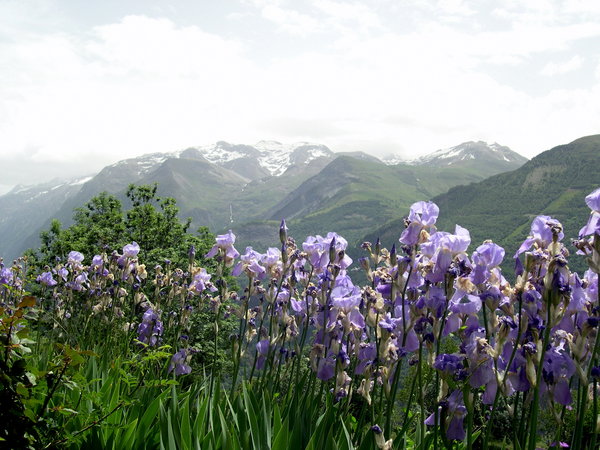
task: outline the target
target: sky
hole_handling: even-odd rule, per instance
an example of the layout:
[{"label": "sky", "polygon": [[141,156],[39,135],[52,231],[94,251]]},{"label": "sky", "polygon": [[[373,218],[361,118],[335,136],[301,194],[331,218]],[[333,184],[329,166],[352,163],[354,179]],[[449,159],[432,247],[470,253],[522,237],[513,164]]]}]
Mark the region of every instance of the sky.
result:
[{"label": "sky", "polygon": [[498,142],[528,157],[583,136],[600,133],[600,3],[596,0],[271,0],[104,0],[100,3],[75,0],[0,0],[0,195],[14,186],[90,174],[118,160],[152,152],[167,152],[223,140],[234,143],[252,144],[262,140],[307,141],[325,144],[335,151],[363,151],[379,156],[395,154],[410,158],[471,140]]}]

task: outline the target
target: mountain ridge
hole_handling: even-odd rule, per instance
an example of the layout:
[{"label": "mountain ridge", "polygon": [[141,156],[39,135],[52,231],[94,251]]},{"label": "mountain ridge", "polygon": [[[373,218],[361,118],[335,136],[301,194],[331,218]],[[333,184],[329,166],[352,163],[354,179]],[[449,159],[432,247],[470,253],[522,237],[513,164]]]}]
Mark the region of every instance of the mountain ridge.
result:
[{"label": "mountain ridge", "polygon": [[[430,199],[441,209],[437,225],[439,230],[451,231],[457,223],[471,231],[472,245],[477,246],[488,238],[506,248],[507,264],[520,244],[528,236],[531,220],[538,215],[550,215],[562,222],[566,239],[575,238],[590,214],[584,201],[584,197],[600,185],[600,173],[597,169],[600,165],[600,135],[589,135],[552,148],[541,153],[517,169],[492,176],[482,181],[466,185],[452,187],[446,192]],[[383,245],[390,246],[396,242],[403,228],[403,219],[397,219],[364,236],[366,241],[381,237]]]},{"label": "mountain ridge", "polygon": [[[12,200],[24,186],[0,197],[0,209],[12,224],[0,223],[0,253],[14,258],[26,248],[38,246],[40,231],[48,228],[51,218],[56,216],[66,227],[72,223],[72,210],[88,202],[92,197],[103,191],[116,195],[126,204],[125,190],[130,183],[159,183],[159,196],[176,198],[182,217],[191,216],[194,226],[205,225],[217,232],[230,227],[232,219],[240,228],[245,223],[258,223],[281,215],[288,216],[307,217],[298,230],[310,232],[320,225],[329,226],[330,209],[340,221],[358,216],[346,214],[351,208],[370,209],[373,204],[386,211],[385,218],[390,219],[391,208],[402,207],[419,195],[436,195],[454,185],[478,180],[495,171],[508,169],[494,167],[480,171],[458,164],[451,167],[432,168],[402,165],[387,166],[376,157],[360,152],[334,153],[324,145],[304,142],[285,144],[275,141],[261,141],[253,146],[220,141],[214,144],[187,148],[170,153],[153,153],[122,160],[105,167],[95,175],[78,181],[64,181],[64,185],[75,184],[63,197],[49,197],[48,193],[54,186],[31,188],[31,195],[39,195],[40,203],[46,206],[33,213],[22,201],[20,210]],[[353,223],[341,227],[348,228],[357,236],[360,232]],[[314,192],[309,194],[305,183],[313,184]],[[2,237],[11,235],[10,244]],[[392,193],[401,186],[401,193]],[[305,205],[297,200],[303,196]],[[13,204],[10,209],[1,205]],[[357,179],[357,172],[363,179]]]}]

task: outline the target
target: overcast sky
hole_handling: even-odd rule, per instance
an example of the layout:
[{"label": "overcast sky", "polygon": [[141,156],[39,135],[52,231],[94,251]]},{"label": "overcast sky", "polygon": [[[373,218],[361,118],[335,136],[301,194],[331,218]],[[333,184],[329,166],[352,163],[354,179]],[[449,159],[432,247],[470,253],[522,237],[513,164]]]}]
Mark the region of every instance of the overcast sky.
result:
[{"label": "overcast sky", "polygon": [[528,157],[581,136],[600,133],[600,0],[367,0],[353,1],[331,0],[105,0],[97,2],[72,0],[0,0],[0,194],[18,183],[31,184],[53,178],[92,173],[117,160],[150,152],[170,151],[220,140],[251,144],[267,138],[284,142],[309,141],[327,144],[333,151],[362,150],[379,156],[394,153],[412,157],[473,139],[501,143]]}]

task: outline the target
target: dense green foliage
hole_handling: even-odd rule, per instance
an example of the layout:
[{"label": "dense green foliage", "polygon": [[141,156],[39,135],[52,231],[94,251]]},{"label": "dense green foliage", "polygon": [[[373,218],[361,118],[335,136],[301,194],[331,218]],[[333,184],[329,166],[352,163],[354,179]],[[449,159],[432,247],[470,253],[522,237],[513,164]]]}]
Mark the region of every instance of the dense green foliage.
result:
[{"label": "dense green foliage", "polygon": [[40,249],[29,252],[30,262],[39,267],[54,265],[57,256],[64,259],[70,251],[75,250],[87,255],[91,255],[120,248],[133,241],[137,242],[142,250],[142,255],[149,268],[168,260],[180,267],[185,267],[188,262],[188,252],[191,246],[195,247],[198,255],[204,255],[210,247],[214,238],[205,227],[200,228],[197,235],[188,233],[191,219],[181,222],[178,216],[179,210],[174,198],[162,198],[157,195],[158,185],[130,185],[127,191],[127,197],[131,203],[132,207],[124,212],[121,201],[117,197],[104,192],[92,198],[85,206],[76,209],[73,216],[74,224],[67,228],[62,228],[60,222],[54,220],[49,230],[42,232]]}]

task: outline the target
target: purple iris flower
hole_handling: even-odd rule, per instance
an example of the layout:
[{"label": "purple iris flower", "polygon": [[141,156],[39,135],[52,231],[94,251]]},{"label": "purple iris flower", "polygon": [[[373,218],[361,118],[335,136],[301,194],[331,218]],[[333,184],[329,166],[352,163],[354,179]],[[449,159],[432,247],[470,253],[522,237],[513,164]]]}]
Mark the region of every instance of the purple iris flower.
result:
[{"label": "purple iris flower", "polygon": [[225,259],[228,266],[230,266],[233,264],[233,260],[239,256],[239,252],[235,249],[233,245],[235,242],[236,237],[230,229],[228,233],[221,235],[217,235],[216,239],[216,243],[211,249],[205,256],[207,258],[216,256],[219,250],[222,249],[225,253]]},{"label": "purple iris flower", "polygon": [[53,279],[52,273],[48,271],[49,272],[44,272],[37,277],[36,280],[38,282],[49,287],[53,287],[53,286],[57,285],[57,281]]},{"label": "purple iris flower", "polygon": [[68,270],[64,267],[60,267],[56,272],[57,275],[60,276],[65,282],[67,279],[69,274]]},{"label": "purple iris flower", "polygon": [[392,318],[390,313],[388,311],[382,320],[380,320],[378,324],[380,328],[381,328],[388,331],[388,332],[392,332],[396,329],[398,325],[402,323],[402,319],[398,319]]},{"label": "purple iris flower", "polygon": [[446,232],[438,232],[431,235],[430,240],[422,245],[421,249],[424,255],[429,256],[431,260],[435,263],[433,272],[427,274],[426,279],[433,283],[443,281],[446,273],[455,257],[460,254],[465,252],[470,244],[471,240],[469,231],[461,226],[456,225],[454,235]]},{"label": "purple iris flower", "polygon": [[264,255],[261,255],[260,261],[268,267],[271,267],[275,265],[280,261],[282,254],[281,250],[273,247],[269,247]]},{"label": "purple iris flower", "polygon": [[564,348],[564,343],[561,343],[559,346],[550,348],[545,354],[543,368],[543,379],[546,384],[552,387],[554,400],[558,403],[564,405],[569,405],[573,402],[569,387],[569,380],[575,373],[576,369],[575,364]]},{"label": "purple iris flower", "polygon": [[465,439],[465,432],[463,424],[465,418],[467,414],[467,410],[464,404],[462,392],[456,389],[448,398],[448,417],[450,420],[446,432],[446,436],[448,439],[463,440]]},{"label": "purple iris flower", "polygon": [[472,258],[474,267],[474,271],[472,272],[471,279],[474,284],[480,284],[485,282],[490,276],[492,270],[500,265],[505,255],[504,249],[499,245],[489,242],[491,243],[485,243],[478,247],[474,253],[473,251]]},{"label": "purple iris flower", "polygon": [[168,373],[170,373],[174,370],[175,375],[180,376],[178,375],[183,375],[191,373],[191,367],[186,362],[188,355],[187,349],[182,349],[175,353],[172,357],[168,369]]},{"label": "purple iris flower", "polygon": [[[302,245],[304,252],[307,253],[310,264],[319,272],[325,269],[330,263],[339,265],[341,269],[345,269],[351,265],[353,261],[345,252],[348,244],[346,240],[341,236],[334,232],[330,232],[324,237],[319,235],[315,236],[308,236]],[[330,262],[330,254],[334,254],[334,260]]]},{"label": "purple iris flower", "polygon": [[336,307],[347,312],[360,306],[362,300],[360,287],[354,286],[347,286],[339,285],[334,287],[331,292],[332,306]]},{"label": "purple iris flower", "polygon": [[[1,269],[0,267],[0,285],[5,284],[9,285],[12,283],[14,275],[11,269],[2,267]],[[51,273],[49,277],[52,277]]]},{"label": "purple iris flower", "polygon": [[77,268],[81,267],[82,264],[81,264],[84,259],[84,255],[82,253],[75,251],[71,251],[68,256],[68,262],[72,267]]},{"label": "purple iris flower", "polygon": [[375,343],[370,343],[368,344],[363,342],[360,345],[358,352],[358,358],[359,362],[355,370],[355,374],[363,374],[367,367],[372,365],[377,356],[377,349]]},{"label": "purple iris flower", "polygon": [[434,368],[446,374],[450,375],[455,373],[463,368],[463,357],[459,355],[451,354],[441,354],[437,356],[433,365]]},{"label": "purple iris flower", "polygon": [[256,345],[258,355],[257,362],[257,369],[260,370],[264,367],[264,364],[268,355],[269,347],[270,347],[270,343],[269,339],[261,339]]},{"label": "purple iris flower", "polygon": [[153,347],[158,344],[163,332],[163,325],[159,318],[158,314],[152,308],[148,308],[143,316],[142,321],[138,327],[138,340],[143,343]]},{"label": "purple iris flower", "polygon": [[208,287],[211,292],[216,291],[216,288],[210,283],[211,275],[207,273],[206,268],[201,268],[194,276],[192,281],[189,286],[188,290],[194,294],[198,295],[204,291]]},{"label": "purple iris flower", "polygon": [[[545,248],[553,241],[553,233],[552,229],[555,227],[562,229],[562,225],[555,219],[549,216],[541,215],[534,219],[531,226],[530,235],[522,244],[514,256],[516,258],[521,254],[528,250],[536,243],[540,246]],[[558,234],[558,239],[561,240],[565,237],[561,230]]]},{"label": "purple iris flower", "polygon": [[234,268],[232,272],[232,276],[239,276],[244,270],[248,276],[251,276],[261,280],[266,276],[266,269],[258,263],[266,256],[252,249],[252,247],[247,247],[245,254],[240,256],[240,261]]},{"label": "purple iris flower", "polygon": [[319,360],[316,377],[323,381],[326,381],[332,378],[335,373],[336,355],[329,353],[328,356]]},{"label": "purple iris flower", "polygon": [[104,263],[103,257],[100,255],[95,255],[92,259],[92,266],[97,267],[102,267]]},{"label": "purple iris flower", "polygon": [[439,425],[441,422],[439,415],[440,412],[445,413],[446,417],[445,423],[447,424],[446,433],[446,438],[452,440],[464,440],[466,435],[463,423],[467,414],[467,410],[464,404],[463,396],[461,391],[455,389],[448,397],[444,404],[445,408],[440,408],[437,412],[432,414],[425,420],[425,424],[431,426],[435,425],[436,421],[436,414],[438,415],[437,422]]},{"label": "purple iris flower", "polygon": [[476,315],[480,310],[482,306],[482,302],[480,297],[475,295],[468,294],[468,295],[462,297],[455,302],[453,298],[450,302],[449,310],[458,315],[459,314]]},{"label": "purple iris flower", "polygon": [[585,200],[587,205],[592,211],[589,218],[587,223],[579,232],[580,237],[597,234],[600,234],[600,188],[598,188],[587,196],[586,196]]},{"label": "purple iris flower", "polygon": [[593,211],[600,212],[600,188],[598,188],[587,196],[586,195],[585,201],[589,208]]},{"label": "purple iris flower", "polygon": [[140,250],[140,249],[139,245],[135,242],[130,243],[132,244],[128,244],[123,247],[123,256],[124,256],[128,258],[135,258],[138,254]]},{"label": "purple iris flower", "polygon": [[431,202],[420,201],[415,203],[411,206],[408,219],[410,223],[407,228],[403,231],[399,240],[403,244],[412,246],[418,243],[421,231],[424,229],[436,230],[434,226],[439,214],[439,208],[435,203]]}]

